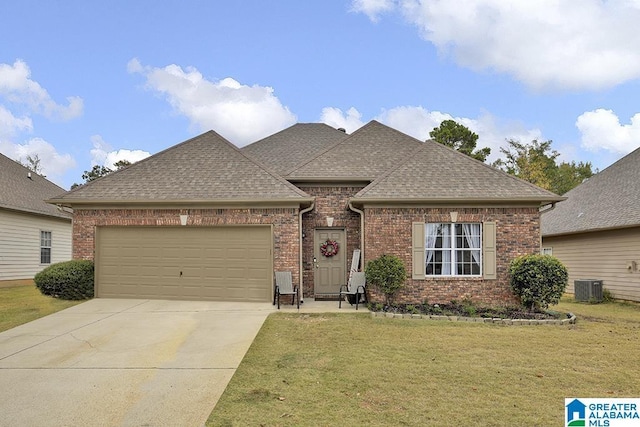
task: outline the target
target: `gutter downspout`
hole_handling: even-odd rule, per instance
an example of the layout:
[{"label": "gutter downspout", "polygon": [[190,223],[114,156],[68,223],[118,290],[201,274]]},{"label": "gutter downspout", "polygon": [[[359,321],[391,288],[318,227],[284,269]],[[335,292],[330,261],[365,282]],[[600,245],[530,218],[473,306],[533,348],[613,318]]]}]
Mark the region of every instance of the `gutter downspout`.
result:
[{"label": "gutter downspout", "polygon": [[310,207],[304,209],[299,212],[299,285],[300,299],[300,303],[303,303],[303,250],[303,237],[302,239],[303,231],[303,227],[302,218],[303,214],[308,212],[314,209],[315,205],[315,201],[312,201]]},{"label": "gutter downspout", "polygon": [[364,235],[364,211],[354,207],[351,200],[348,203],[349,209],[359,214],[360,216],[360,241],[361,259],[362,271],[364,271],[365,261]]}]

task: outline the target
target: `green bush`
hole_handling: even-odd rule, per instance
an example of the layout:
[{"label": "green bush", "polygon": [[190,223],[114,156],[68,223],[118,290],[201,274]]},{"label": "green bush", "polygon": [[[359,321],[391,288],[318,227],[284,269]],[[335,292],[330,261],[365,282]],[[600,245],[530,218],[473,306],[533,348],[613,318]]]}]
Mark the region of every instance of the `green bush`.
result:
[{"label": "green bush", "polygon": [[537,309],[546,309],[551,304],[557,304],[565,290],[568,283],[568,275],[566,267],[555,257],[548,255],[527,255],[516,258],[510,264],[511,286],[516,295],[520,298],[522,305],[533,311]]},{"label": "green bush", "polygon": [[35,284],[42,294],[66,300],[79,300],[92,298],[94,295],[94,265],[92,261],[86,260],[73,260],[54,264],[37,273],[34,279]]},{"label": "green bush", "polygon": [[382,255],[382,256],[367,263],[365,270],[365,274],[367,283],[373,285],[385,295],[386,304],[390,304],[396,291],[403,287],[406,276],[406,271],[403,262],[397,256],[391,255]]}]

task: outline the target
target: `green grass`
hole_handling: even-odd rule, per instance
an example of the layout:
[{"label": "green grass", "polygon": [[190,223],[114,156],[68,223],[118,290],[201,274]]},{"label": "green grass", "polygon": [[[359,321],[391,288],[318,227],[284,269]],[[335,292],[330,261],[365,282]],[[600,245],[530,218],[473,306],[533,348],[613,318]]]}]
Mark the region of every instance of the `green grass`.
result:
[{"label": "green grass", "polygon": [[66,301],[42,295],[31,280],[26,286],[24,281],[14,281],[12,282],[2,282],[0,289],[0,332],[10,329],[17,326],[75,305],[84,301]]},{"label": "green grass", "polygon": [[276,313],[268,318],[208,420],[207,426],[341,426],[345,425],[402,426],[491,426],[560,425],[564,422],[564,397],[640,397],[640,376],[636,375],[640,356],[640,305],[612,303],[595,305],[574,303],[564,300],[553,309],[578,315],[578,324],[567,326],[506,326],[472,323],[378,318],[353,314],[325,314],[311,315]]}]

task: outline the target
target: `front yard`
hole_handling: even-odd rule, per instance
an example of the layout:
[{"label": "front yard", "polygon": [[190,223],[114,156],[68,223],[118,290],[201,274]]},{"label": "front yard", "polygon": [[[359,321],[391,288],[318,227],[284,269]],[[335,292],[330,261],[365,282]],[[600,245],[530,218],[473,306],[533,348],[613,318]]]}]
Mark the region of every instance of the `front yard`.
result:
[{"label": "front yard", "polygon": [[510,326],[403,319],[372,318],[367,314],[331,314],[305,315],[278,313],[269,317],[208,420],[207,426],[394,425],[476,425],[480,426],[561,425],[564,419],[564,397],[640,397],[640,377],[636,374],[640,357],[640,305],[611,303],[595,305],[579,304],[565,300],[553,309],[578,315],[577,325],[561,326]]},{"label": "front yard", "polygon": [[66,301],[42,295],[33,282],[21,280],[19,281],[7,281],[1,282],[0,291],[0,332],[10,329],[17,326],[75,305],[84,301]]}]

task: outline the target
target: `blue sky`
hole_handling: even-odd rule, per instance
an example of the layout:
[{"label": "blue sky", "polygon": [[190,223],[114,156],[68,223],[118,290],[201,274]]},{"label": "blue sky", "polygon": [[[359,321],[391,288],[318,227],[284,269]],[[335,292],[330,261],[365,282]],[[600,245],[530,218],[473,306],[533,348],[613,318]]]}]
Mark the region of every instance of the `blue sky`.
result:
[{"label": "blue sky", "polygon": [[46,176],[66,189],[95,164],[110,166],[120,158],[136,161],[212,128],[240,147],[298,122],[323,122],[352,132],[373,118],[423,140],[444,119],[455,119],[480,134],[479,146],[492,147],[491,161],[498,157],[506,139],[552,141],[562,160],[588,161],[601,170],[640,145],[640,31],[640,0],[513,0],[346,0],[270,1],[256,0],[216,1],[3,1],[0,28],[0,152],[16,160],[39,154]]}]

